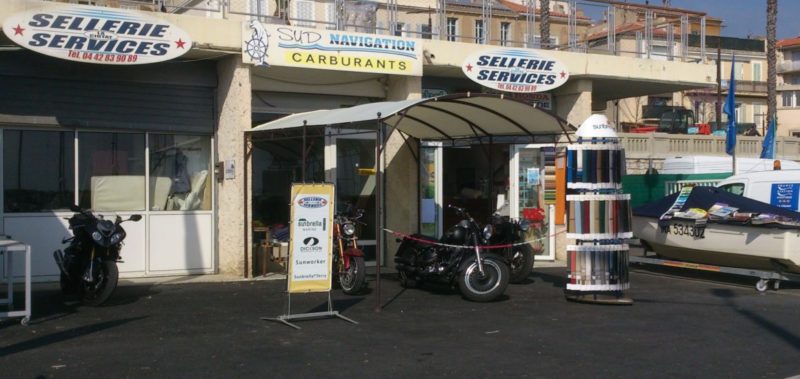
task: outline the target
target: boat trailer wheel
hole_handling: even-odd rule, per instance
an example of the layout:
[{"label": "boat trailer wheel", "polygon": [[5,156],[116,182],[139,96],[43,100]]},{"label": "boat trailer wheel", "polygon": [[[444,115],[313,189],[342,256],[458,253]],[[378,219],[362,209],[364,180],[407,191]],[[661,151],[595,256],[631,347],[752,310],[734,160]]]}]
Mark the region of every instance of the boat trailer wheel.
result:
[{"label": "boat trailer wheel", "polygon": [[780,282],[782,282],[778,279],[769,280],[767,279],[760,279],[756,284],[756,289],[760,292],[764,292],[768,289],[769,289],[771,283],[771,285],[772,289],[776,291],[780,289]]}]

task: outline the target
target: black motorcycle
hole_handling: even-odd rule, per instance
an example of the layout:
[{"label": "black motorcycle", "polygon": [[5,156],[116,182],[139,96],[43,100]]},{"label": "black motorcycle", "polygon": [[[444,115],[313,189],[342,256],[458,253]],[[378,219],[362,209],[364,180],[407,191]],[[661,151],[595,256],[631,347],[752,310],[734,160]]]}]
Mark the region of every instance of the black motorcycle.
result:
[{"label": "black motorcycle", "polygon": [[454,209],[462,219],[458,224],[450,228],[439,241],[422,235],[412,235],[402,239],[394,260],[400,279],[400,284],[406,288],[415,286],[419,281],[443,281],[457,284],[463,296],[469,300],[483,302],[495,300],[503,294],[509,283],[510,273],[508,264],[501,255],[489,253],[479,247],[491,241],[494,227],[489,224],[482,229],[466,210],[452,205],[448,207]]},{"label": "black motorcycle", "polygon": [[527,220],[523,219],[519,221],[511,219],[507,216],[501,216],[494,214],[491,223],[494,228],[489,244],[495,246],[508,246],[500,248],[487,250],[490,252],[502,254],[509,264],[510,272],[510,283],[523,283],[531,272],[534,264],[534,250],[530,243],[525,243],[527,233],[530,228],[530,224]]},{"label": "black motorcycle", "polygon": [[62,293],[66,300],[76,300],[86,305],[97,306],[105,302],[111,295],[116,288],[119,277],[117,263],[120,259],[120,249],[127,234],[120,224],[125,221],[138,221],[142,218],[138,214],[124,220],[117,215],[115,221],[104,219],[102,215],[98,216],[91,212],[72,205],[71,210],[76,213],[67,220],[74,236],[62,239],[62,243],[69,243],[64,251],[58,250],[54,252],[54,258],[61,272],[60,279]]},{"label": "black motorcycle", "polygon": [[356,229],[356,224],[361,217],[363,217],[364,211],[359,209],[354,215],[349,211],[335,215],[333,237],[335,242],[333,248],[333,267],[332,271],[339,285],[345,294],[354,295],[359,293],[365,288],[366,270],[363,251],[358,247]]}]

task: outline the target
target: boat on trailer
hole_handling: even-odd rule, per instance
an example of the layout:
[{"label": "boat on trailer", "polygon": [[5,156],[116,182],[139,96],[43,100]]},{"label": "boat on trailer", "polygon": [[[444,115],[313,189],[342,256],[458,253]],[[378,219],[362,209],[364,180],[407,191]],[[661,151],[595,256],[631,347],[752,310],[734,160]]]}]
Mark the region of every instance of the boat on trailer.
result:
[{"label": "boat on trailer", "polygon": [[686,187],[680,192],[642,206],[633,210],[633,232],[648,251],[654,252],[660,257],[693,263],[771,271],[781,273],[800,273],[800,213],[729,193],[719,188],[711,187]]}]

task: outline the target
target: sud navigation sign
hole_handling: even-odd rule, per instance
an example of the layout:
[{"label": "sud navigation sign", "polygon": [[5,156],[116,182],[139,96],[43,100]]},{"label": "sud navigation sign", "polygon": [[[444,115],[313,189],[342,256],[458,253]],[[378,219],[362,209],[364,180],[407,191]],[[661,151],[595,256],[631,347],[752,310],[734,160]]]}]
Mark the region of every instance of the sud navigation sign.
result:
[{"label": "sud navigation sign", "polygon": [[22,47],[53,57],[72,61],[101,64],[120,65],[146,64],[170,60],[182,55],[191,49],[192,41],[189,35],[179,28],[160,19],[147,16],[143,13],[90,6],[70,5],[53,5],[46,8],[36,9],[13,14],[4,21],[2,27],[6,36]]},{"label": "sud navigation sign", "polygon": [[400,37],[339,31],[332,31],[280,25],[262,24],[257,21],[243,22],[242,58],[244,63],[253,64],[263,67],[276,66],[400,75],[422,76],[422,47],[421,40]]},{"label": "sud navigation sign", "polygon": [[486,87],[502,91],[524,93],[545,92],[563,85],[569,79],[569,72],[564,64],[552,58],[533,50],[505,48],[496,50],[479,52],[468,56],[462,66],[463,72],[472,80]]}]

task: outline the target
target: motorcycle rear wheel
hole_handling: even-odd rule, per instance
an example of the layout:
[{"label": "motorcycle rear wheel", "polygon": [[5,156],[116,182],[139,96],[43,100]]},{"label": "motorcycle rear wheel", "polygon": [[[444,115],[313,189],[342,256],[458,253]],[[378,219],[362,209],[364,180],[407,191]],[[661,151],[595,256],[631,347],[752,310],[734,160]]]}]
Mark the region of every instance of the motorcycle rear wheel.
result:
[{"label": "motorcycle rear wheel", "polygon": [[487,302],[495,300],[501,296],[505,291],[509,283],[510,273],[508,265],[497,257],[485,256],[482,263],[484,273],[482,276],[479,271],[477,261],[475,257],[471,257],[463,262],[457,278],[458,287],[465,298],[472,301],[481,302]]},{"label": "motorcycle rear wheel", "polygon": [[524,282],[531,272],[534,265],[534,253],[532,248],[529,244],[525,244],[512,247],[508,259],[509,259],[510,273],[510,283],[517,284]]},{"label": "motorcycle rear wheel", "polygon": [[117,286],[119,274],[116,262],[109,260],[104,260],[100,266],[96,284],[83,283],[82,298],[82,304],[92,306],[98,306],[102,304],[110,298]]},{"label": "motorcycle rear wheel", "polygon": [[363,257],[354,256],[350,258],[350,264],[348,269],[343,272],[340,272],[338,276],[339,284],[343,291],[345,293],[349,295],[356,295],[364,288],[365,284],[366,269],[364,259]]}]

